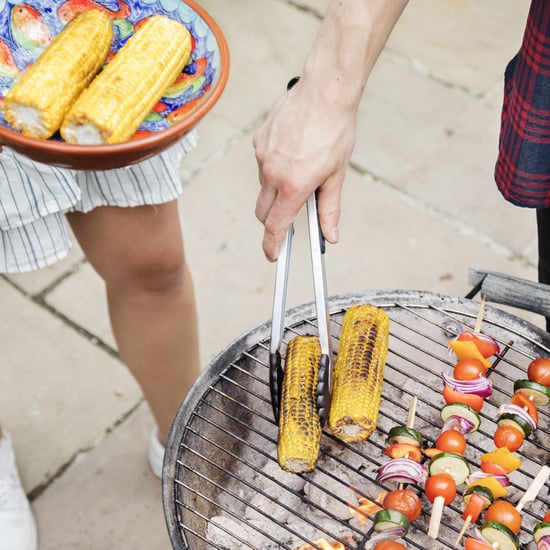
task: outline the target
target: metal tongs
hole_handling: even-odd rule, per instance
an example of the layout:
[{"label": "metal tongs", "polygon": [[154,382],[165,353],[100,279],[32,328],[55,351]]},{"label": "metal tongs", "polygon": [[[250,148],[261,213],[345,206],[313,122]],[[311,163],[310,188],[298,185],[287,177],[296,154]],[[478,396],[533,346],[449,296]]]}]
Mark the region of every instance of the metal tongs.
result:
[{"label": "metal tongs", "polygon": [[[307,202],[307,208],[312,269],[318,328],[318,335],[322,354],[320,364],[317,389],[317,407],[321,425],[325,423],[329,411],[332,386],[331,345],[329,329],[330,318],[329,313],[324,259],[325,247],[325,241],[321,231],[318,213],[316,193],[312,193]],[[270,383],[271,397],[275,422],[279,422],[280,403],[284,372],[280,350],[284,332],[287,287],[291,247],[294,228],[291,224],[283,243],[276,264],[276,275],[274,295],[270,347]]]}]

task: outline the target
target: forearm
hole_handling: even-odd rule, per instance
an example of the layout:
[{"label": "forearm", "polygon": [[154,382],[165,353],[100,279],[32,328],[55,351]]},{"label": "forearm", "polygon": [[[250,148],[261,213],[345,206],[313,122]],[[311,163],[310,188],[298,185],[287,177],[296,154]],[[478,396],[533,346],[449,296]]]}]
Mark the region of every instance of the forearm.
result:
[{"label": "forearm", "polygon": [[282,241],[292,221],[311,193],[317,191],[319,215],[323,235],[331,244],[339,241],[337,228],[340,211],[340,194],[346,170],[354,147],[356,114],[367,79],[394,26],[406,5],[408,0],[331,0],[319,32],[307,58],[300,80],[292,89],[284,94],[269,114],[265,122],[255,133],[253,140],[258,163],[261,188],[256,207],[256,215],[265,227],[263,247],[268,259],[275,259]]},{"label": "forearm", "polygon": [[355,109],[361,97],[368,77],[393,28],[409,0],[331,0],[320,30],[304,66],[301,85],[312,94],[320,94],[325,101],[336,103],[344,107]]}]

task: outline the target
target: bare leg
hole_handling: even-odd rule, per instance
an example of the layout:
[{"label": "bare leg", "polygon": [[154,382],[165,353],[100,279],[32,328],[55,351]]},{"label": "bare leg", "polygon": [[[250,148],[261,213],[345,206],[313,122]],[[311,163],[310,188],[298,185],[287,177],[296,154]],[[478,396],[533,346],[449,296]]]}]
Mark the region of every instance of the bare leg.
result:
[{"label": "bare leg", "polygon": [[121,358],[139,383],[159,428],[159,438],[162,444],[166,443],[171,424],[181,402],[200,370],[199,361],[197,320],[192,279],[185,259],[177,206],[175,202],[160,205],[131,208],[101,207],[85,214],[73,212],[67,216],[77,239],[91,264],[105,282],[111,323]]}]

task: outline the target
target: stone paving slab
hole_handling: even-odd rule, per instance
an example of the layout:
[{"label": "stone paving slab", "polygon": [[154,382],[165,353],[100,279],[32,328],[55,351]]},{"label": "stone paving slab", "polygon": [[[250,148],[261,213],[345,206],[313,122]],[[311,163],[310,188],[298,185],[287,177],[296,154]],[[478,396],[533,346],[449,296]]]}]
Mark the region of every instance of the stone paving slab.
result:
[{"label": "stone paving slab", "polygon": [[[358,122],[358,138],[352,160],[358,166],[454,219],[458,219],[517,253],[522,253],[533,239],[534,221],[533,212],[507,204],[498,191],[494,182],[493,172],[497,155],[500,109],[468,93],[425,77],[389,53],[380,60],[365,93]],[[403,95],[403,87],[407,88],[407,94]]]},{"label": "stone paving slab", "polygon": [[147,407],[143,405],[106,437],[100,445],[68,468],[61,478],[55,481],[35,503],[40,535],[40,550],[167,550],[170,546],[161,505],[161,481],[151,473],[146,458],[147,445],[152,423],[152,419]]},{"label": "stone paving slab", "polygon": [[0,324],[0,340],[2,344],[2,366],[0,376],[2,423],[12,432],[22,477],[27,491],[35,491],[60,473],[78,454],[96,446],[106,433],[119,419],[132,410],[141,397],[137,385],[118,361],[83,337],[76,331],[54,315],[30,301],[5,282],[0,280],[0,289],[3,317],[12,321]]},{"label": "stone paving slab", "polygon": [[501,82],[505,63],[517,52],[522,38],[524,25],[530,3],[529,0],[515,0],[509,3],[498,0],[485,0],[481,2],[472,2],[468,0],[447,0],[434,2],[430,0],[414,0],[409,3],[388,42],[389,48],[405,58],[413,60],[420,71],[435,78],[468,90],[478,96],[490,92],[496,81]]}]

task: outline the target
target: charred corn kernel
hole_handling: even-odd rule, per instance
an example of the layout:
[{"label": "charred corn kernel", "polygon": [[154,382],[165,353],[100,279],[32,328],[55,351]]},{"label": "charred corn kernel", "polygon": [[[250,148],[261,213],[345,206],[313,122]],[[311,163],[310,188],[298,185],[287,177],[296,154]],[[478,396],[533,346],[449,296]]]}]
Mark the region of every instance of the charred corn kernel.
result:
[{"label": "charred corn kernel", "polygon": [[297,336],[288,343],[284,372],[280,410],[278,448],[278,462],[282,469],[294,473],[301,473],[313,470],[316,464],[320,449],[320,442],[322,430],[317,410],[317,392],[318,374],[321,356],[321,349],[317,336]]},{"label": "charred corn kernel", "polygon": [[346,442],[357,442],[368,438],[376,427],[381,396],[385,364],[388,349],[389,329],[389,318],[383,310],[368,304],[349,307],[343,322],[334,374],[332,399],[329,414],[329,427],[336,437]]},{"label": "charred corn kernel", "polygon": [[189,60],[192,46],[191,35],[184,25],[163,15],[154,15],[145,21],[83,93],[79,97],[67,115],[61,127],[61,135],[68,143],[87,144],[120,143],[130,139],[169,86],[172,84]]},{"label": "charred corn kernel", "polygon": [[111,21],[105,12],[95,9],[91,9],[82,13],[70,22],[53,40],[38,58],[35,63],[28,68],[21,78],[6,94],[4,117],[11,126],[30,137],[49,138],[59,129],[66,114],[83,89],[87,86],[105,62],[113,39],[113,31]]}]

